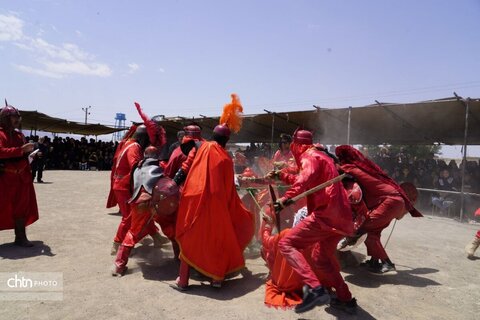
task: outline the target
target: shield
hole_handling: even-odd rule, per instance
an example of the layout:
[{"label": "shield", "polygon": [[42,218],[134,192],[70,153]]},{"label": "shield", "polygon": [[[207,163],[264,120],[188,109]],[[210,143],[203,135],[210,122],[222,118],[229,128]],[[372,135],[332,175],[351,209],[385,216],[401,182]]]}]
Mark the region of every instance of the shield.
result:
[{"label": "shield", "polygon": [[169,215],[173,214],[177,210],[179,203],[179,189],[177,185],[173,180],[168,177],[162,176],[157,182],[153,189],[152,200],[152,204],[157,214],[165,215]]}]

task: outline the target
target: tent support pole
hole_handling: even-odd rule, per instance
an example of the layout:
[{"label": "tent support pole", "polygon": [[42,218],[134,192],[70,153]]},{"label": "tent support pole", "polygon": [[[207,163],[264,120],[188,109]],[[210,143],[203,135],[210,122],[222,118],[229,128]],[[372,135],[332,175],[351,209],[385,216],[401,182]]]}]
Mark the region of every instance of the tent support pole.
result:
[{"label": "tent support pole", "polygon": [[461,99],[461,101],[465,107],[465,124],[464,139],[463,150],[462,171],[461,190],[461,194],[460,215],[460,221],[462,222],[463,220],[465,199],[464,190],[464,181],[467,162],[466,156],[467,154],[467,141],[468,135],[469,113],[469,106],[470,98],[465,99]]},{"label": "tent support pole", "polygon": [[348,114],[348,118],[347,133],[347,140],[346,144],[349,145],[350,145],[350,141],[351,125],[351,116],[352,108],[353,107],[349,106]]},{"label": "tent support pole", "polygon": [[275,122],[275,115],[276,114],[272,113],[272,125],[271,140],[272,145],[274,142],[274,138]]}]

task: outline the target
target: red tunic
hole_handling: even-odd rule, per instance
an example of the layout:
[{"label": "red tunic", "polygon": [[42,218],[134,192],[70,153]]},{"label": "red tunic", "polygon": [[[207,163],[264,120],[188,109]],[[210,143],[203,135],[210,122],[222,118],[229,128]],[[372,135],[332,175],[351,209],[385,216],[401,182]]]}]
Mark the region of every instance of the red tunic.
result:
[{"label": "red tunic", "polygon": [[407,211],[404,200],[401,195],[395,187],[370,174],[353,164],[344,164],[340,166],[343,171],[353,176],[361,187],[363,192],[363,200],[359,205],[365,203],[366,209],[366,219],[364,223],[359,228],[360,232],[369,234],[364,244],[367,246],[367,254],[378,259],[384,259],[389,258],[381,243],[380,240],[382,230],[386,228],[390,224],[393,219],[400,219]]},{"label": "red tunic", "polygon": [[181,168],[182,164],[187,158],[187,157],[182,151],[180,147],[176,147],[178,148],[175,148],[165,168],[164,173],[168,177],[173,179],[178,170]]},{"label": "red tunic", "polygon": [[277,150],[273,157],[273,161],[276,162],[284,162],[286,163],[290,161],[294,161],[294,158],[290,150],[285,151],[287,152],[282,152],[281,150]]},{"label": "red tunic", "polygon": [[118,202],[113,191],[113,186],[115,169],[118,158],[124,145],[134,133],[135,132],[137,127],[136,125],[132,125],[129,130],[124,137],[119,143],[115,151],[112,161],[112,165],[110,177],[110,189],[109,194],[107,199],[106,208],[110,208],[115,206],[119,203]]},{"label": "red tunic", "polygon": [[129,140],[125,143],[120,152],[115,167],[112,169],[113,173],[113,179],[112,190],[114,191],[115,197],[118,203],[122,218],[113,242],[122,242],[131,226],[130,205],[127,203],[131,196],[131,185],[130,185],[132,169],[143,157],[141,146],[134,140]]},{"label": "red tunic", "polygon": [[[341,183],[338,182],[330,186],[314,193],[307,197],[307,206],[309,214],[313,214],[318,221],[331,230],[339,234],[348,235],[352,234],[353,228],[350,205],[348,201],[346,193]],[[281,179],[293,186],[282,197],[283,200],[292,198],[297,195],[337,176],[338,173],[332,160],[326,154],[311,147],[300,155],[300,173],[297,175],[293,175],[282,172]]]},{"label": "red tunic", "polygon": [[180,258],[203,274],[216,280],[221,280],[228,274],[244,267],[243,251],[252,238],[254,224],[252,214],[246,210],[238,196],[234,182],[233,162],[225,150],[217,142],[204,142],[198,150],[186,179],[179,205],[176,229],[176,238],[181,250]]},{"label": "red tunic", "polygon": [[114,172],[113,177],[113,190],[130,191],[130,182],[131,172],[134,166],[143,158],[142,149],[140,145],[134,140],[128,140],[124,145],[122,149],[119,153],[116,165],[112,170]]},{"label": "red tunic", "polygon": [[[303,283],[313,288],[322,285],[327,288],[332,287],[336,289],[338,300],[343,301],[351,300],[351,294],[340,273],[340,267],[335,256],[336,249],[338,242],[343,236],[353,234],[353,227],[351,211],[346,192],[341,183],[338,182],[307,197],[307,207],[309,215],[293,228],[278,244],[279,250],[301,279]],[[296,176],[284,175],[288,182],[293,180],[293,185],[285,194],[281,200],[290,199],[299,194],[339,175],[332,159],[312,146],[293,143],[294,155],[301,172]],[[310,263],[300,251],[308,248],[315,244]]]},{"label": "red tunic", "polygon": [[19,131],[14,131],[11,136],[5,132],[1,127],[0,130],[0,162],[4,163],[3,170],[0,168],[0,230],[14,229],[14,219],[25,219],[25,227],[31,224],[39,218],[35,192],[33,184],[30,166],[27,158],[23,153],[21,147],[26,143],[23,134]]}]

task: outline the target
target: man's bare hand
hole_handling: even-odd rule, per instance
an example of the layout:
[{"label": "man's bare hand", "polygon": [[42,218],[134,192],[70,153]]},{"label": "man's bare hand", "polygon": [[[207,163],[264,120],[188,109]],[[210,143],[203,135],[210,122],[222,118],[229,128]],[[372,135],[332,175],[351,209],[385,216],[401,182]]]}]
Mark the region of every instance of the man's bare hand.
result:
[{"label": "man's bare hand", "polygon": [[273,170],[268,173],[267,174],[265,177],[267,179],[274,179],[278,177],[279,175],[279,171],[275,170]]}]

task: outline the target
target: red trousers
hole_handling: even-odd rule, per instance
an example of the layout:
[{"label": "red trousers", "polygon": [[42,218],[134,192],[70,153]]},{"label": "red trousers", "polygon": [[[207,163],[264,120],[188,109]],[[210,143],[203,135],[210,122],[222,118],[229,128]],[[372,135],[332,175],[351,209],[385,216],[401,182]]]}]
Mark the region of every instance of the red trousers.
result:
[{"label": "red trousers", "polygon": [[478,230],[476,234],[476,237],[479,238],[480,238],[480,230]]},{"label": "red trousers", "polygon": [[405,211],[403,199],[399,196],[391,196],[386,198],[375,208],[367,213],[367,217],[364,223],[360,228],[360,232],[368,233],[367,239],[364,241],[367,248],[367,254],[375,259],[380,259],[384,260],[388,258],[388,256],[380,240],[381,232],[390,224],[393,219],[401,217]]},{"label": "red trousers", "polygon": [[[340,273],[340,266],[335,256],[337,244],[344,236],[333,231],[331,227],[326,226],[322,221],[316,220],[314,214],[311,214],[291,230],[278,244],[281,253],[294,270],[301,278],[303,283],[313,288],[317,287],[321,285],[327,288],[335,288],[338,299],[342,301],[348,301],[352,299],[352,296]],[[318,243],[312,252],[312,258],[311,263],[317,272],[314,272],[311,265],[300,251],[309,247]]]},{"label": "red trousers", "polygon": [[115,242],[121,243],[125,237],[125,236],[129,229],[131,224],[130,217],[130,206],[127,201],[131,198],[130,192],[121,190],[114,190],[115,197],[117,201],[120,211],[122,215],[121,221],[118,227],[116,235],[114,239],[114,243]]},{"label": "red trousers", "polygon": [[159,224],[164,235],[172,241],[175,241],[175,236],[176,220],[177,212],[174,213],[169,215],[160,214],[156,214],[154,217],[155,221]]},{"label": "red trousers", "polygon": [[[129,192],[127,191],[114,190],[115,196],[117,200],[119,207],[120,211],[122,215],[121,221],[118,227],[116,235],[113,242],[121,243],[123,242],[132,224],[131,206],[127,203],[131,196]],[[153,221],[152,220],[153,228],[149,227],[148,230],[149,230],[147,234],[154,235],[157,231]],[[140,224],[141,222],[136,221]]]},{"label": "red trousers", "polygon": [[158,230],[155,225],[150,207],[145,204],[132,204],[130,207],[130,217],[131,225],[128,231],[123,240],[122,245],[129,247],[133,247],[148,234],[153,235],[158,232]]}]

